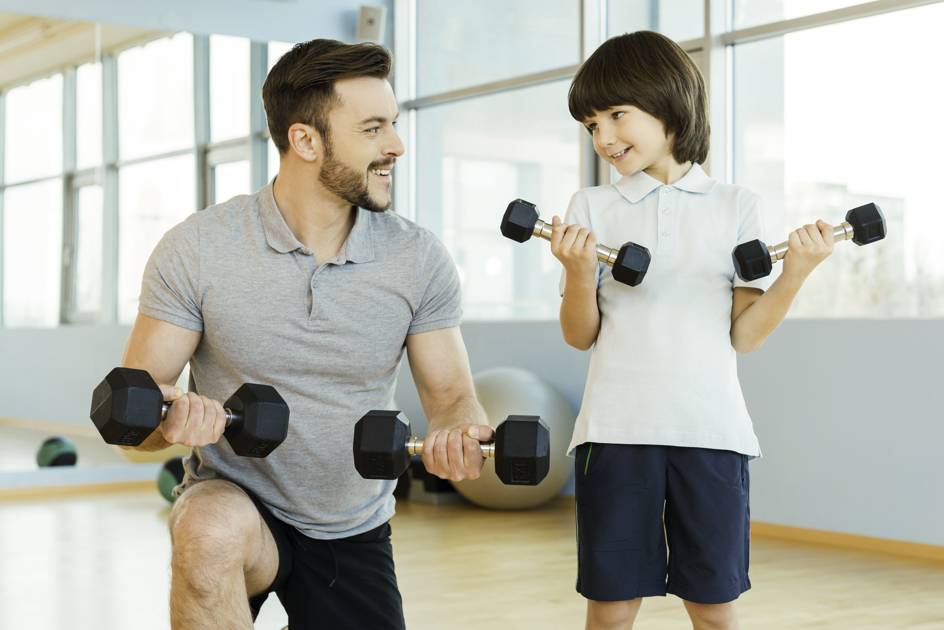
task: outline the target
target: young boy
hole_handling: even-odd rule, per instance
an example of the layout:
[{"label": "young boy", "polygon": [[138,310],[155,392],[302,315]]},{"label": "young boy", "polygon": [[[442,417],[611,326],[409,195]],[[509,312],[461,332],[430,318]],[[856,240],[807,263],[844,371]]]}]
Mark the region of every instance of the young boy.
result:
[{"label": "young boy", "polygon": [[[587,628],[631,628],[643,597],[672,593],[683,599],[694,628],[738,628],[736,600],[749,587],[749,459],[761,455],[737,380],[736,353],[755,351],[782,320],[807,275],[833,251],[833,228],[820,220],[791,234],[781,276],[771,285],[768,279],[747,283],[735,276],[731,253],[737,244],[765,236],[760,197],[744,188],[715,182],[702,171],[710,141],[704,78],[687,54],[671,40],[654,32],[636,32],[609,39],[579,69],[569,93],[570,113],[591,132],[596,152],[623,176],[617,184],[578,191],[571,201],[564,224],[555,216],[551,251],[563,263],[561,321],[565,342],[584,351],[594,346],[582,407],[569,451],[576,457],[576,493],[578,540],[578,592],[588,599]],[[633,241],[649,248],[653,257],[644,283],[632,288],[615,281],[607,267],[598,262],[594,249],[597,237],[606,244]]]}]

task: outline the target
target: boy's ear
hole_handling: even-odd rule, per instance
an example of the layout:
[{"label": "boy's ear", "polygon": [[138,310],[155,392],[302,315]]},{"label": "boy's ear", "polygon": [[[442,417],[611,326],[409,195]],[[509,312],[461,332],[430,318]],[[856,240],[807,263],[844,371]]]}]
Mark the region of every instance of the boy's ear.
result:
[{"label": "boy's ear", "polygon": [[302,159],[307,162],[314,162],[319,159],[323,159],[323,154],[324,148],[321,136],[314,127],[300,123],[295,123],[289,128],[288,135],[288,139],[292,150]]}]

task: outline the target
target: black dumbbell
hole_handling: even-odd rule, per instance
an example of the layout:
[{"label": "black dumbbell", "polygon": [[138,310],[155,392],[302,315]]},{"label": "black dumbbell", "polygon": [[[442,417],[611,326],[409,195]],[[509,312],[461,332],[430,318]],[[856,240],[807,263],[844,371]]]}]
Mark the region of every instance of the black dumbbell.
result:
[{"label": "black dumbbell", "polygon": [[[789,240],[774,247],[767,246],[760,239],[737,245],[732,254],[736,273],[743,281],[750,281],[765,277],[771,273],[773,264],[784,258],[789,248]],[[881,240],[886,237],[886,221],[881,209],[873,202],[848,211],[843,224],[834,228],[834,241],[851,240],[860,246]]]},{"label": "black dumbbell", "polygon": [[[90,416],[106,443],[129,446],[138,446],[157,428],[168,412],[170,404],[163,401],[161,390],[147,371],[128,368],[114,368],[94,390]],[[236,455],[259,458],[266,457],[286,439],[289,417],[289,407],[272,386],[248,383],[241,386],[224,404],[227,424],[224,434]]]},{"label": "black dumbbell", "polygon": [[[356,422],[353,448],[355,467],[361,476],[368,479],[396,479],[409,468],[411,456],[421,454],[424,440],[410,436],[411,428],[404,414],[398,411],[372,410]],[[495,441],[481,443],[483,456],[495,459],[495,469],[500,480],[507,485],[537,485],[545,478],[549,470],[550,460],[549,428],[539,416],[512,416],[506,418],[495,430]]]},{"label": "black dumbbell", "polygon": [[[642,283],[651,262],[651,254],[647,248],[632,242],[626,242],[617,250],[598,244],[596,246],[596,253],[599,260],[612,267],[613,278],[619,282],[634,287]],[[504,236],[519,243],[527,242],[533,234],[550,242],[553,230],[551,225],[539,219],[539,215],[535,205],[519,198],[509,204],[502,218],[501,231]]]}]

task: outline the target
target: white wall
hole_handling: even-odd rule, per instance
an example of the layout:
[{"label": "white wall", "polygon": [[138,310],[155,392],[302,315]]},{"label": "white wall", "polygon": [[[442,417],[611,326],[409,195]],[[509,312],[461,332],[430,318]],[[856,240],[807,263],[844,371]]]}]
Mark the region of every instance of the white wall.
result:
[{"label": "white wall", "polygon": [[[944,320],[787,320],[757,352],[739,357],[739,378],[765,457],[752,462],[752,519],[765,522],[944,546],[944,368]],[[473,372],[501,365],[527,368],[559,387],[575,408],[579,408],[590,357],[564,345],[557,322],[510,323],[467,323],[462,326]],[[396,398],[416,428],[426,426],[407,366],[403,366]]]},{"label": "white wall", "polygon": [[200,35],[219,34],[248,37],[254,41],[277,41],[296,42],[319,38],[328,38],[354,42],[358,10],[361,4],[387,7],[387,37],[384,45],[392,46],[393,19],[390,0],[150,0],[146,2],[141,0],[0,0],[0,11],[46,17],[113,24],[168,31],[186,31]]},{"label": "white wall", "polygon": [[119,365],[125,342],[130,332],[130,326],[108,325],[75,325],[49,329],[0,329],[0,417],[31,419],[93,427],[89,416],[92,392],[111,369]]},{"label": "white wall", "polygon": [[[787,320],[759,351],[739,358],[739,376],[765,457],[752,462],[752,518],[760,521],[944,546],[944,393],[941,358],[944,354],[944,320]],[[118,361],[130,328],[122,326],[74,326],[48,330],[0,330],[0,415],[90,425],[88,417],[92,389]],[[579,407],[590,356],[563,345],[557,322],[525,322],[465,323],[462,328],[473,372],[502,365],[529,369],[558,387],[575,408]],[[397,400],[418,430],[426,423],[406,364],[398,382]]]}]

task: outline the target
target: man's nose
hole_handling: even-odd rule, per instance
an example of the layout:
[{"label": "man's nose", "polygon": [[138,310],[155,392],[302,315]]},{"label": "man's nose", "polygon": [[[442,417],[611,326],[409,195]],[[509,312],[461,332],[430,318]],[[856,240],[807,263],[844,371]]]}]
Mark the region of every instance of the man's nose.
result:
[{"label": "man's nose", "polygon": [[395,129],[392,131],[392,140],[384,150],[384,154],[396,157],[402,156],[405,152],[405,148],[399,135]]}]

